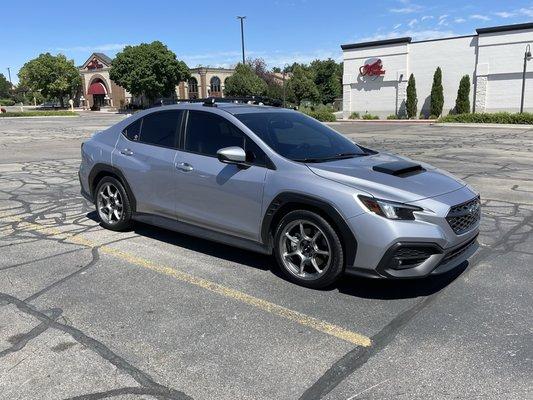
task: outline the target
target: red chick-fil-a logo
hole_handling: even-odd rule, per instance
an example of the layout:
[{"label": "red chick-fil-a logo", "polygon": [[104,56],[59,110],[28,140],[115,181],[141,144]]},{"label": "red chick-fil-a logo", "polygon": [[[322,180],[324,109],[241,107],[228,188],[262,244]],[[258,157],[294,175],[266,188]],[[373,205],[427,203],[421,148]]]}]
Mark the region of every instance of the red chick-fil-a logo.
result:
[{"label": "red chick-fil-a logo", "polygon": [[376,59],[367,63],[359,68],[359,71],[362,76],[373,76],[377,78],[377,77],[385,74],[385,70],[383,70],[382,62],[381,59]]}]

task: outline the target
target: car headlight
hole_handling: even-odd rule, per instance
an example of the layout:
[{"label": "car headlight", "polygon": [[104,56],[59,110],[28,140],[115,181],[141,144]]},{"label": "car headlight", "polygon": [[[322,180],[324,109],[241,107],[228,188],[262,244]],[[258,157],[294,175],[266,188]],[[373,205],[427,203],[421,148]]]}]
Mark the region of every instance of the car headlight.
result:
[{"label": "car headlight", "polygon": [[359,195],[358,197],[360,200],[368,210],[376,214],[389,219],[402,220],[414,220],[415,218],[413,212],[418,211],[424,211],[421,207],[414,206],[370,197]]}]

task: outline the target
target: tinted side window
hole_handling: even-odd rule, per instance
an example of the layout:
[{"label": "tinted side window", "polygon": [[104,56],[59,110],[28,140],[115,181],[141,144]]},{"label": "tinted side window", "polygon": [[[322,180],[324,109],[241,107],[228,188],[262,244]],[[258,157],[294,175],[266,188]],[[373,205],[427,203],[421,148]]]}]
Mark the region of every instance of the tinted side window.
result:
[{"label": "tinted side window", "polygon": [[187,131],[185,141],[184,150],[210,156],[216,156],[217,151],[222,148],[236,146],[243,148],[246,152],[247,162],[254,165],[263,166],[267,166],[267,157],[260,147],[230,122],[223,118],[214,114],[197,111],[189,111],[189,118],[187,124]]},{"label": "tinted side window", "polygon": [[187,124],[187,131],[185,141],[184,149],[188,151],[210,156],[216,156],[217,151],[222,148],[233,146],[238,146],[244,148],[244,135],[228,121],[221,117],[210,113],[194,111],[189,111],[189,118]]},{"label": "tinted side window", "polygon": [[156,112],[146,115],[143,119],[140,137],[141,142],[160,146],[171,147],[176,147],[178,127],[179,127],[180,111],[164,111],[160,112]]},{"label": "tinted side window", "polygon": [[123,134],[129,139],[133,141],[138,141],[140,137],[140,133],[142,124],[142,118],[138,119],[123,130]]}]

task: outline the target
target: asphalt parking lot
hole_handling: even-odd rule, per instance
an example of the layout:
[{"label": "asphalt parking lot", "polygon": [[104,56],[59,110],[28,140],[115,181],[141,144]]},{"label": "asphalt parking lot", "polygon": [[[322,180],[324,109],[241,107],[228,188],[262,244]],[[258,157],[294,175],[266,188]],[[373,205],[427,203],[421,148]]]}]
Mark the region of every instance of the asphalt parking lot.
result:
[{"label": "asphalt parking lot", "polygon": [[335,123],[333,127],[368,147],[392,151],[434,164],[455,174],[479,190],[483,201],[481,248],[471,261],[449,274],[416,281],[392,282],[347,278],[329,290],[319,291],[298,287],[283,280],[268,257],[140,224],[127,233],[108,232],[99,227],[92,205],[81,198],[77,178],[80,143],[94,132],[121,120],[120,115],[87,113],[78,118],[0,119],[0,399],[15,399],[353,399],[533,399],[533,129],[491,129],[367,123]]}]

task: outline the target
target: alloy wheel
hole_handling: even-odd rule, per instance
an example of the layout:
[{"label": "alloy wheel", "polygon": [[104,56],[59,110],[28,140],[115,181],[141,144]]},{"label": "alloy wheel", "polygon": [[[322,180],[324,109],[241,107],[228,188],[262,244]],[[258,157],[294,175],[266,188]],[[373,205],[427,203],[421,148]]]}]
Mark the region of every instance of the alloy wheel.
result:
[{"label": "alloy wheel", "polygon": [[121,221],[124,211],[123,200],[119,189],[111,183],[107,182],[101,186],[97,196],[97,207],[100,218],[110,224],[115,224]]},{"label": "alloy wheel", "polygon": [[321,229],[314,223],[307,220],[297,220],[289,223],[283,230],[280,236],[279,243],[279,249],[282,261],[286,269],[292,274],[298,278],[306,280],[315,280],[322,276],[330,266],[332,259],[331,247],[327,237]]}]

